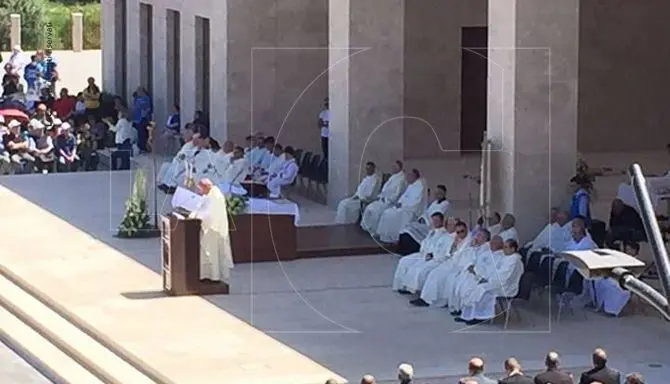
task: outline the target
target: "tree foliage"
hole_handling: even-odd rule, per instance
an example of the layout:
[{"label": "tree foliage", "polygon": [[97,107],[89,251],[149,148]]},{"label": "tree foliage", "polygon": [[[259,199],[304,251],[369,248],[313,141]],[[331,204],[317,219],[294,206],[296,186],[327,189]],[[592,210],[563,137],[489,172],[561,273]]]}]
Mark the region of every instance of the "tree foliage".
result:
[{"label": "tree foliage", "polygon": [[47,30],[46,24],[44,21],[44,8],[45,4],[43,0],[2,0],[0,3],[0,49],[5,50],[11,49],[10,44],[10,31],[11,25],[10,14],[21,14],[22,40],[22,45],[36,45],[46,40]]}]

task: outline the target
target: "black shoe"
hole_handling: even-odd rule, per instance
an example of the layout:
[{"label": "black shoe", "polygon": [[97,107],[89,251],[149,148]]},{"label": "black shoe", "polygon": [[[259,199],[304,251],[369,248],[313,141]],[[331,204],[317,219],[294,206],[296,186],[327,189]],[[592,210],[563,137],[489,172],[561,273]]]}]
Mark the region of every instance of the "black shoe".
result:
[{"label": "black shoe", "polygon": [[472,319],[474,320],[466,321],[465,324],[469,326],[470,326],[479,324],[485,322],[482,320]]},{"label": "black shoe", "polygon": [[468,322],[460,317],[457,317],[454,320],[457,322],[466,323]]},{"label": "black shoe", "polygon": [[168,187],[165,193],[168,194],[174,194],[176,191],[176,187]]},{"label": "black shoe", "polygon": [[411,292],[410,291],[401,289],[396,292],[402,295],[410,295],[413,293]]},{"label": "black shoe", "polygon": [[426,307],[430,305],[422,299],[418,298],[420,299],[411,300],[410,303],[411,304],[418,307]]},{"label": "black shoe", "polygon": [[158,189],[163,192],[166,193],[167,193],[167,192],[169,188],[168,186],[164,184],[161,184],[157,186],[157,190]]},{"label": "black shoe", "polygon": [[457,316],[457,317],[461,315],[463,313],[460,311],[453,311],[449,313],[453,316]]}]

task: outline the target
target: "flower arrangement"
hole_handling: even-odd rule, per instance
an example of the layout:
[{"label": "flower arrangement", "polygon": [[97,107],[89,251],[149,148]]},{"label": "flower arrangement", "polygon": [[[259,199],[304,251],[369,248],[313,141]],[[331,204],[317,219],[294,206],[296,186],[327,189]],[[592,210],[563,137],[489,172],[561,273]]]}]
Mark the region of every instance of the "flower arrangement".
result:
[{"label": "flower arrangement", "polygon": [[149,228],[149,217],[147,213],[146,200],[146,178],[143,171],[140,168],[135,174],[132,192],[125,205],[125,212],[124,217],[118,229],[117,237],[129,238],[138,237],[141,232]]},{"label": "flower arrangement", "polygon": [[237,215],[245,212],[248,204],[248,199],[246,196],[234,195],[226,195],[226,203],[227,211],[229,215]]}]

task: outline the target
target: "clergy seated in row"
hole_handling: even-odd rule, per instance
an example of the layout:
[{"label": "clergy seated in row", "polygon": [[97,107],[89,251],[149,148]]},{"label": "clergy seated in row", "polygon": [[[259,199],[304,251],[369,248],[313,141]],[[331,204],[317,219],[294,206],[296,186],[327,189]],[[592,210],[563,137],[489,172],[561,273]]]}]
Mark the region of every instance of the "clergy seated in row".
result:
[{"label": "clergy seated in row", "polygon": [[376,164],[372,162],[367,162],[365,169],[366,175],[358,186],[353,196],[345,198],[339,202],[335,222],[338,224],[351,224],[355,223],[359,220],[363,206],[377,198],[381,185],[381,178],[376,169]]},{"label": "clergy seated in row", "polygon": [[377,227],[382,214],[388,208],[394,205],[398,200],[404,191],[406,186],[406,181],[403,169],[403,163],[397,160],[393,165],[393,174],[384,184],[380,193],[375,200],[365,207],[361,221],[361,227],[368,232],[372,234],[376,233]]},{"label": "clergy seated in row", "polygon": [[292,185],[296,178],[299,170],[299,168],[295,159],[295,151],[291,146],[287,146],[284,150],[285,159],[281,166],[276,173],[270,174],[267,179],[267,187],[271,198],[278,198],[282,196],[282,189]]},{"label": "clergy seated in row", "polygon": [[568,212],[559,210],[555,208],[551,212],[549,222],[536,237],[525,245],[524,248],[528,249],[528,254],[538,251],[544,253],[558,252],[563,251],[572,240],[571,224],[568,220],[569,216]]},{"label": "clergy seated in row", "polygon": [[197,192],[204,197],[199,206],[191,213],[191,217],[201,219],[200,254],[200,280],[218,282],[230,278],[230,270],[234,267],[231,249],[228,222],[228,215],[226,205],[226,199],[218,187],[214,186],[211,180],[204,178],[197,185]]},{"label": "clergy seated in row", "polygon": [[184,146],[190,143],[190,145],[184,153],[178,154],[175,160],[174,166],[163,175],[159,174],[159,183],[158,188],[166,193],[173,193],[177,186],[183,185],[188,176],[192,175],[195,162],[203,162],[203,155],[198,159],[196,159],[201,153],[207,143],[205,139],[203,139],[199,133],[193,133],[190,142],[187,142]]},{"label": "clergy seated in row", "polygon": [[511,299],[517,295],[520,281],[524,269],[518,249],[518,243],[511,239],[504,242],[502,253],[496,253],[491,256],[495,265],[482,270],[485,275],[473,275],[467,282],[463,282],[457,294],[459,304],[462,312],[455,320],[464,322],[468,325],[473,325],[495,318],[496,301],[498,297]]},{"label": "clergy seated in row", "polygon": [[[618,316],[624,308],[630,299],[631,295],[630,291],[624,290],[620,285],[618,281],[611,278],[608,277],[596,280],[592,287],[591,294],[591,304],[598,310],[612,316]],[[624,253],[634,257],[639,255],[640,245],[636,242],[625,242],[623,249]]]},{"label": "clergy seated in row", "polygon": [[422,179],[420,173],[417,169],[414,169],[406,175],[408,186],[396,204],[386,209],[382,214],[374,236],[384,243],[397,243],[401,230],[410,223],[420,217],[425,207],[427,198],[426,184],[424,179]]},{"label": "clergy seated in row", "polygon": [[445,227],[444,218],[441,212],[436,212],[431,215],[430,221],[431,229],[428,234],[421,243],[420,250],[415,253],[402,257],[399,261],[393,278],[392,289],[402,294],[418,293],[423,285],[429,273],[446,260],[449,255],[449,251],[455,239],[455,234],[457,221],[453,218],[448,219]]},{"label": "clergy seated in row", "polygon": [[[501,231],[501,217],[500,213],[496,212],[494,212],[492,216],[488,218],[488,224],[486,228],[491,233],[495,235],[496,234]],[[482,227],[478,220],[477,224],[478,224],[474,229],[473,227],[472,231],[473,236],[475,234],[477,230],[481,229]]]},{"label": "clergy seated in row", "polygon": [[[588,235],[584,218],[577,216],[571,223],[572,240],[568,242],[567,246],[565,247],[564,251],[583,251],[596,249],[598,248],[594,241]],[[584,279],[582,295],[588,297],[592,294],[592,287],[594,283],[594,280],[588,279]],[[573,273],[579,273],[571,262],[566,270],[565,281],[567,286]]]},{"label": "clergy seated in row", "polygon": [[479,244],[480,239],[483,235],[470,236],[466,224],[462,222],[457,222],[456,227],[454,240],[446,251],[443,262],[430,271],[422,285],[415,290],[416,297],[409,302],[416,306],[427,306],[429,305],[442,306],[446,303],[446,298],[442,296],[446,281],[455,270],[463,257],[469,257],[473,246]]},{"label": "clergy seated in row", "polygon": [[619,248],[616,243],[621,242],[646,241],[646,235],[643,223],[637,211],[632,207],[625,204],[620,198],[615,198],[612,202],[609,223],[609,229],[606,235],[605,242],[608,247],[616,249]]},{"label": "clergy seated in row", "polygon": [[238,185],[245,180],[249,173],[249,168],[247,160],[244,155],[244,148],[237,146],[233,151],[229,166],[225,170],[221,179],[220,184]]},{"label": "clergy seated in row", "polygon": [[266,146],[264,137],[260,135],[257,135],[252,138],[253,144],[248,149],[245,154],[247,161],[251,171],[261,167],[266,154],[269,152]]},{"label": "clergy seated in row", "polygon": [[185,143],[173,158],[171,162],[167,162],[162,164],[157,175],[158,188],[166,192],[172,187],[177,186],[177,177],[181,174],[185,172],[187,162],[190,162],[195,155],[196,149],[193,139],[194,134],[192,128],[185,128],[183,131],[183,139]]},{"label": "clergy seated in row", "polygon": [[502,241],[513,240],[518,241],[518,235],[517,231],[515,227],[516,222],[516,218],[511,214],[505,214],[502,219],[498,227],[492,228],[488,228],[492,236],[498,235],[504,240]]},{"label": "clergy seated in row", "polygon": [[408,255],[419,251],[420,245],[423,240],[432,229],[430,219],[433,214],[438,212],[446,217],[449,209],[449,202],[446,198],[447,188],[443,185],[438,185],[435,190],[434,195],[434,200],[429,204],[421,217],[405,226],[400,232],[397,252],[401,255]]},{"label": "clergy seated in row", "polygon": [[258,171],[255,176],[256,181],[264,182],[268,180],[269,175],[276,174],[280,171],[286,159],[283,146],[280,144],[275,144],[271,156],[267,156],[263,164],[263,168]]}]

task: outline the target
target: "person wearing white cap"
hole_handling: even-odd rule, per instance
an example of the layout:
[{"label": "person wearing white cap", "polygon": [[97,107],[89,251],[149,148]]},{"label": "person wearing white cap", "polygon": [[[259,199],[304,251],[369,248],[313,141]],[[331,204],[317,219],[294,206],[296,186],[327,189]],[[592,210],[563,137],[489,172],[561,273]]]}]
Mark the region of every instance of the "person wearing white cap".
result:
[{"label": "person wearing white cap", "polygon": [[59,129],[57,138],[56,139],[56,146],[58,153],[58,162],[59,172],[72,172],[77,170],[79,158],[77,152],[77,147],[76,138],[70,131],[70,124],[66,122],[60,125],[60,128],[56,127],[54,129]]},{"label": "person wearing white cap", "polygon": [[35,158],[29,154],[30,144],[27,135],[21,134],[21,123],[15,120],[11,120],[8,124],[9,132],[3,136],[3,143],[8,153],[13,164],[18,172],[27,173],[32,171]]},{"label": "person wearing white cap", "polygon": [[52,170],[55,159],[55,150],[52,139],[49,135],[45,133],[45,125],[37,120],[32,120],[30,123],[31,132],[30,133],[30,152],[35,158],[35,164],[37,169],[43,173],[48,173],[51,168]]},{"label": "person wearing white cap", "polygon": [[403,363],[399,365],[398,370],[398,379],[400,383],[401,384],[410,384],[414,376],[414,372],[413,367],[412,365],[405,363]]}]

